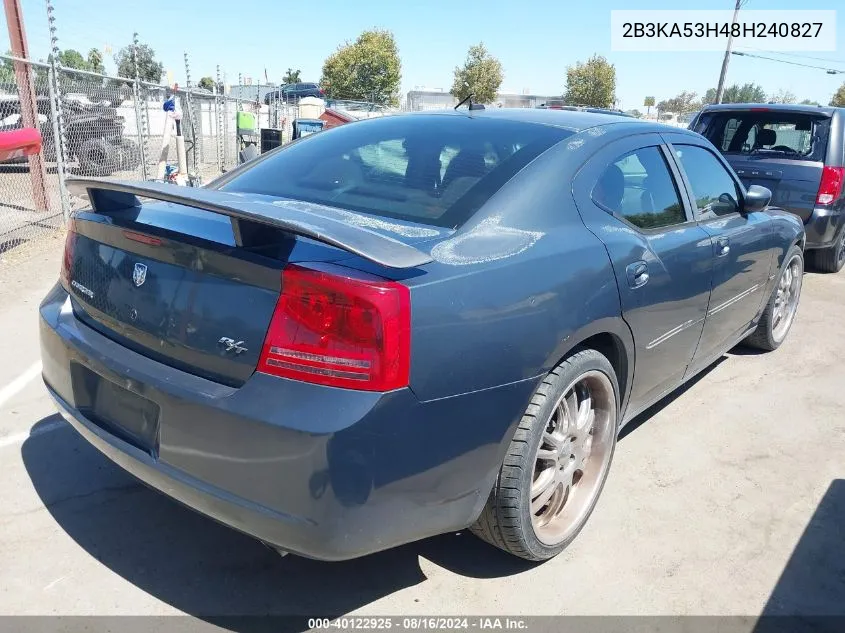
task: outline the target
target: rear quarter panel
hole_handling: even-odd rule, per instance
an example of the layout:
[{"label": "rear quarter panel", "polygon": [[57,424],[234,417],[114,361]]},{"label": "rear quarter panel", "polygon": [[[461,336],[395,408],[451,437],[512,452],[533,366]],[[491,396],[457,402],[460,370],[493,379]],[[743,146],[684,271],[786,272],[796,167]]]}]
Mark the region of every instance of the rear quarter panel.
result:
[{"label": "rear quarter panel", "polygon": [[594,333],[611,332],[630,349],[630,332],[622,320],[616,280],[604,245],[584,226],[574,205],[570,183],[575,168],[580,165],[581,133],[555,146],[523,170],[454,235],[433,245],[431,253],[435,261],[425,267],[427,274],[407,281],[412,289],[413,318],[411,388],[424,401],[492,388],[545,375],[578,343]]},{"label": "rear quarter panel", "polygon": [[776,273],[784,263],[784,259],[789,250],[793,245],[799,244],[803,250],[804,245],[805,233],[803,224],[799,218],[793,214],[778,208],[770,208],[768,211],[773,220],[773,229],[774,233],[775,255],[773,262],[773,266],[772,275]]}]

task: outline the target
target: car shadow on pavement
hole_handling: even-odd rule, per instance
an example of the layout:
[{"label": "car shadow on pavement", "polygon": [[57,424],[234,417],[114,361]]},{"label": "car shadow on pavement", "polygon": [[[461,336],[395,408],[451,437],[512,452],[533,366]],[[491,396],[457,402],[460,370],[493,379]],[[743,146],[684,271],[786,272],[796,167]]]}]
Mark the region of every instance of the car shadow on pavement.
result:
[{"label": "car shadow on pavement", "polygon": [[[43,432],[61,418],[55,414],[35,424],[21,449],[23,461],[38,496],[60,527],[94,558],[137,587],[181,611],[218,624],[234,630],[257,630],[256,619],[248,616],[340,616],[396,592],[427,581],[420,565],[420,557],[455,573],[469,577],[486,578],[517,574],[535,565],[510,556],[478,540],[466,531],[440,536],[351,561],[327,563],[292,556],[282,557],[257,541],[202,516],[146,486],[107,459],[67,425],[50,432]],[[403,612],[429,612],[437,606],[423,604],[411,593]],[[302,625],[271,620],[273,630],[302,630]]]},{"label": "car shadow on pavement", "polygon": [[667,406],[682,396],[726,360],[728,357],[723,355],[691,379],[633,418],[625,425],[619,435],[619,440],[622,440],[644,424]]},{"label": "car shadow on pavement", "polygon": [[837,479],[832,482],[813,514],[768,599],[754,633],[772,633],[783,631],[813,630],[821,633],[841,631],[845,614],[845,479]]}]

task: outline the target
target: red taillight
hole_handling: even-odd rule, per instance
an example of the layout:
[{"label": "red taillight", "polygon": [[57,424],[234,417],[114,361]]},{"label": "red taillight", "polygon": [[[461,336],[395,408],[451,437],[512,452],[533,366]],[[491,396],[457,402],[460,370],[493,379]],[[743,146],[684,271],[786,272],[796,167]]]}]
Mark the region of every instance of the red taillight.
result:
[{"label": "red taillight", "polygon": [[289,264],[282,272],[282,290],[266,336],[258,366],[259,372],[325,385],[372,391],[386,391],[408,386],[410,358],[410,293],[406,286],[392,281],[369,279],[333,274]]},{"label": "red taillight", "polygon": [[821,182],[818,191],[816,203],[820,205],[828,205],[833,203],[839,196],[842,190],[845,179],[845,168],[841,167],[836,167],[826,166],[823,168]]},{"label": "red taillight", "polygon": [[75,226],[72,219],[68,224],[63,256],[61,274],[61,279],[64,284],[66,289],[70,289],[71,274],[76,238]]}]

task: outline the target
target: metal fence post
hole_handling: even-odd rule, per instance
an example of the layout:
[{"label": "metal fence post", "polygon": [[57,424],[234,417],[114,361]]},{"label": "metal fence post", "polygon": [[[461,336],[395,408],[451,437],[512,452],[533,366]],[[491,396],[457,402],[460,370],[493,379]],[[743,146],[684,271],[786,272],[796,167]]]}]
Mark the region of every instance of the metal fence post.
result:
[{"label": "metal fence post", "polygon": [[229,160],[230,153],[228,150],[230,141],[229,134],[229,107],[230,103],[228,97],[224,95],[223,104],[223,147],[224,165],[227,169],[231,161]]},{"label": "metal fence post", "polygon": [[187,51],[184,56],[186,75],[186,106],[184,109],[191,130],[192,142],[191,152],[193,159],[193,168],[198,177],[200,173],[199,163],[197,157],[200,142],[197,130],[196,112],[194,106],[192,95],[193,90],[191,81],[189,61]]},{"label": "metal fence post", "polygon": [[148,180],[146,157],[146,137],[141,113],[140,102],[140,81],[137,52],[138,48],[138,35],[136,31],[133,35],[133,64],[134,68],[133,97],[135,113],[136,129],[138,133],[139,145],[141,160],[142,180]]},{"label": "metal fence post", "polygon": [[[216,71],[215,100],[215,126],[218,172],[222,173],[225,160],[225,150],[222,120],[225,115],[223,113],[223,107],[225,104],[225,89],[221,84],[220,66],[217,64]],[[220,95],[222,87],[224,94],[222,100]]]},{"label": "metal fence post", "polygon": [[65,181],[65,163],[66,159],[65,150],[65,142],[62,124],[62,114],[59,90],[54,55],[49,56],[50,65],[48,69],[48,92],[52,122],[53,139],[56,157],[56,163],[62,213],[66,221],[70,218],[71,207]]}]

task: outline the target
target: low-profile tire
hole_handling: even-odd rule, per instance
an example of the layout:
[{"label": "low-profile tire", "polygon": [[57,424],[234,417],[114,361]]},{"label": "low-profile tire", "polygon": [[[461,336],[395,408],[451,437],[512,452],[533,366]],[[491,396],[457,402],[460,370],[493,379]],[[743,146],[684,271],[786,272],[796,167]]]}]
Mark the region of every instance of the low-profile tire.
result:
[{"label": "low-profile tire", "polygon": [[804,268],[803,251],[795,244],[787,253],[771,296],[753,333],[744,341],[746,345],[766,351],[772,351],[778,348],[786,338],[793,323],[797,310],[801,292]]},{"label": "low-profile tire", "polygon": [[833,273],[838,273],[845,265],[845,228],[843,228],[839,237],[836,243],[833,247],[809,251],[808,256],[809,262],[813,269],[820,272]]},{"label": "low-profile tire", "polygon": [[118,156],[114,146],[103,139],[91,138],[82,143],[77,154],[79,162],[80,171],[83,175],[96,176],[107,176],[114,172],[117,166]]},{"label": "low-profile tire", "polygon": [[584,349],[569,357],[548,374],[537,389],[517,428],[484,509],[471,530],[475,535],[509,553],[531,561],[547,560],[557,555],[570,544],[582,529],[593,510],[606,480],[616,445],[619,415],[619,389],[614,369],[606,357],[593,349]]}]

